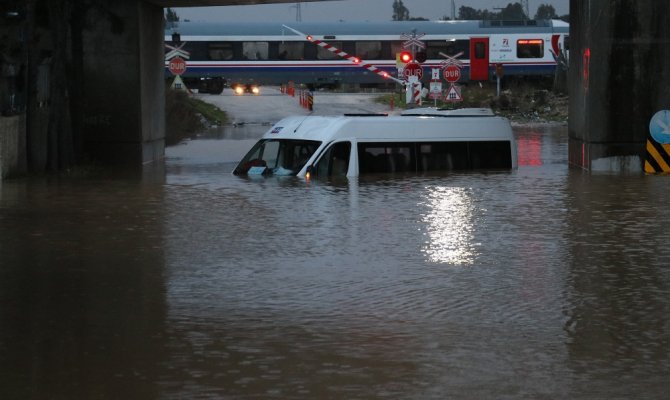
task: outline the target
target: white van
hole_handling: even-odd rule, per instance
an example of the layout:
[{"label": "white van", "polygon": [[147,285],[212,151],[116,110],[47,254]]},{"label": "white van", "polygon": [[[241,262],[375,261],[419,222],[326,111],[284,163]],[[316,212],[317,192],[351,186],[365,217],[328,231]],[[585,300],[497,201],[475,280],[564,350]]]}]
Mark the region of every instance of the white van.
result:
[{"label": "white van", "polygon": [[483,169],[512,169],[517,167],[516,145],[509,120],[496,116],[488,109],[437,110],[432,108],[421,108],[406,111],[401,115],[294,116],[283,119],[273,126],[250,150],[235,169],[233,174],[293,175],[310,178],[325,178],[339,176],[356,176],[373,173],[419,174],[440,171]]}]

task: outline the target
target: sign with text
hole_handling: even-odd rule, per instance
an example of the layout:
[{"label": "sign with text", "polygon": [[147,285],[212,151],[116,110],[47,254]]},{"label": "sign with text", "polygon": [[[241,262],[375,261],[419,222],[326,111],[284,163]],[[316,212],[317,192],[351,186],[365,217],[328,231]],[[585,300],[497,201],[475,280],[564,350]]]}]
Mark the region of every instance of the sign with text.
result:
[{"label": "sign with text", "polygon": [[404,68],[403,73],[403,74],[406,80],[407,79],[411,76],[416,76],[419,80],[422,79],[423,75],[423,70],[420,64],[413,62],[407,64]]},{"label": "sign with text", "polygon": [[186,71],[186,61],[180,57],[175,57],[170,60],[168,66],[171,73],[178,76],[182,74]]},{"label": "sign with text", "polygon": [[452,64],[445,67],[443,71],[444,78],[450,83],[454,83],[458,81],[461,77],[461,71],[459,67],[455,65]]}]

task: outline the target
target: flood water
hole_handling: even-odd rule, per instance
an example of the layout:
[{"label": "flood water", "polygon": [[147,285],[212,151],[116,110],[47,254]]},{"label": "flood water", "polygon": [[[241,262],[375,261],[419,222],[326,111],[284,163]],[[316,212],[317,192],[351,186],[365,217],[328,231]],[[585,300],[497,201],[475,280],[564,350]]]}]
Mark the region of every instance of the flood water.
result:
[{"label": "flood water", "polygon": [[521,166],[516,171],[491,173],[473,172],[424,177],[392,177],[309,183],[293,178],[244,179],[229,174],[254,135],[254,131],[224,131],[169,149],[164,167],[148,168],[143,176],[97,173],[92,175],[10,180],[0,185],[0,391],[2,399],[216,399],[596,399],[665,398],[670,390],[670,257],[668,237],[670,177],[590,174],[567,167],[567,128],[516,128]]}]

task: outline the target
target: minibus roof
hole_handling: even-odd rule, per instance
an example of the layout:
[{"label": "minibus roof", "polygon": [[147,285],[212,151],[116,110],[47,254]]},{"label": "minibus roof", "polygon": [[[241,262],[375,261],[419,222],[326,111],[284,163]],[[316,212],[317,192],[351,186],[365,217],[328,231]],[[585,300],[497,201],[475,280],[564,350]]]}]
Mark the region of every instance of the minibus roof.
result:
[{"label": "minibus roof", "polygon": [[376,141],[418,141],[443,140],[450,141],[513,140],[513,135],[509,121],[505,118],[487,114],[478,116],[462,115],[450,115],[458,118],[445,118],[446,115],[437,115],[420,113],[416,115],[376,116],[296,116],[284,118],[273,126],[262,138],[267,139],[281,139],[314,140],[324,142],[339,140]]}]

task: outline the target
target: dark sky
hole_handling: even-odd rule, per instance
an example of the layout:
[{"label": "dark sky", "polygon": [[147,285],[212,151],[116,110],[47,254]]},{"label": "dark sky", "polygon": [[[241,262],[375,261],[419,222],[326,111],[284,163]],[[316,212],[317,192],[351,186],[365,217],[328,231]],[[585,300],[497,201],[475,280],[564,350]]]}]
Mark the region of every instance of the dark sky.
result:
[{"label": "dark sky", "polygon": [[[393,0],[342,0],[340,1],[306,2],[301,4],[300,9],[303,21],[335,21],[339,20],[358,21],[364,20],[375,21],[391,21]],[[175,9],[182,20],[187,19],[194,21],[296,21],[296,4],[272,4],[268,5],[186,8]],[[422,17],[430,19],[437,19],[443,16],[451,17],[451,0],[403,0],[404,5],[409,9],[411,17]],[[466,6],[478,9],[487,9],[494,12],[496,8],[501,8],[518,0],[455,0],[456,14],[461,6]],[[533,17],[541,4],[551,4],[559,15],[569,14],[569,0],[529,0],[530,17]]]}]

